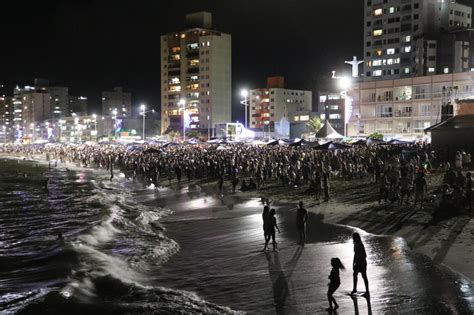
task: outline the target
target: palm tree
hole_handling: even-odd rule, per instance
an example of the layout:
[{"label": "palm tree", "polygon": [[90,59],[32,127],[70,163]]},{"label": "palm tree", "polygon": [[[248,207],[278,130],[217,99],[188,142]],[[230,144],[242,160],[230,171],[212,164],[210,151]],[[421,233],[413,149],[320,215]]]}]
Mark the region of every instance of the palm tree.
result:
[{"label": "palm tree", "polygon": [[321,127],[321,121],[320,117],[314,117],[313,119],[309,120],[306,124],[306,125],[310,132],[312,132],[317,133],[317,132]]}]

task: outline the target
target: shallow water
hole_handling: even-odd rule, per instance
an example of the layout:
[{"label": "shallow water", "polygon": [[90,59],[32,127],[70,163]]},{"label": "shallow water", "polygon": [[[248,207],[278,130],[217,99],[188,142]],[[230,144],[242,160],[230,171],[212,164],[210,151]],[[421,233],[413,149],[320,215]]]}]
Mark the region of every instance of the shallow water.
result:
[{"label": "shallow water", "polygon": [[[222,312],[231,310],[206,302],[189,292],[172,290],[150,283],[149,274],[180,249],[179,245],[164,234],[164,228],[157,222],[160,218],[169,214],[170,210],[153,206],[147,206],[134,201],[134,196],[141,188],[124,179],[110,182],[108,172],[77,169],[71,166],[54,168],[36,167],[36,163],[20,162],[9,160],[0,160],[0,278],[0,311],[7,313],[41,314],[128,313],[158,312],[169,313],[178,308],[188,312]],[[59,232],[63,233],[64,241],[56,240]],[[44,185],[49,177],[48,189]]]}]

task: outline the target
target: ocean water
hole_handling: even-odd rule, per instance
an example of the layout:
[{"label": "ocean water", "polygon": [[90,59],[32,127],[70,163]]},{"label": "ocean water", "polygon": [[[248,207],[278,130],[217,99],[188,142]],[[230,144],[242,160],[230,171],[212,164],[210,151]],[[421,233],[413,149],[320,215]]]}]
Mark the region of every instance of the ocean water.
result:
[{"label": "ocean water", "polygon": [[[230,309],[204,301],[194,293],[161,287],[150,281],[150,275],[180,249],[178,243],[168,237],[159,219],[170,214],[170,210],[154,206],[147,206],[138,202],[134,196],[141,188],[119,176],[118,180],[109,181],[107,172],[77,169],[39,167],[33,162],[2,159],[0,163],[0,312],[25,314],[146,313],[202,312],[219,313],[230,313]],[[58,240],[59,231],[63,236],[63,240]]]}]

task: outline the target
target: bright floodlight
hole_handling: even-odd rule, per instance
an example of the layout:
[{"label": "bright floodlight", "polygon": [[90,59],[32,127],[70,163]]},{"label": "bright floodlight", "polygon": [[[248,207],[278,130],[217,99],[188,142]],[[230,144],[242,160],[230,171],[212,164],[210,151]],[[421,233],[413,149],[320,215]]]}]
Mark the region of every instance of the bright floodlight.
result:
[{"label": "bright floodlight", "polygon": [[248,90],[244,89],[242,90],[241,91],[241,96],[245,98],[248,96]]},{"label": "bright floodlight", "polygon": [[143,112],[146,108],[147,107],[143,104],[141,104],[140,108]]},{"label": "bright floodlight", "polygon": [[351,83],[351,82],[350,78],[346,77],[341,77],[339,81],[339,85],[341,89],[346,90],[350,87]]},{"label": "bright floodlight", "polygon": [[182,98],[179,102],[180,105],[185,105],[185,100],[183,99]]}]

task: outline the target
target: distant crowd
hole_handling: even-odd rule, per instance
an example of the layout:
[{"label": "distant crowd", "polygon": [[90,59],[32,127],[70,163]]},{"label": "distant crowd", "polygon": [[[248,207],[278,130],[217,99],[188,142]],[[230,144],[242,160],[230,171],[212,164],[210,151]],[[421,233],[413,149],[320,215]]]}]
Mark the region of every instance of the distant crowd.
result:
[{"label": "distant crowd", "polygon": [[100,144],[84,145],[49,144],[40,146],[11,144],[0,146],[0,152],[28,156],[35,154],[43,154],[49,161],[75,162],[85,166],[103,168],[110,170],[118,167],[135,180],[139,175],[157,187],[164,181],[202,179],[217,180],[219,193],[222,193],[225,181],[230,182],[233,193],[238,189],[245,191],[259,189],[270,184],[279,184],[292,187],[307,186],[317,200],[326,201],[330,199],[331,180],[338,178],[349,180],[355,178],[368,178],[373,183],[379,185],[379,203],[385,201],[407,203],[414,197],[414,203],[423,207],[427,186],[423,175],[436,169],[447,173],[442,191],[438,196],[445,195],[444,202],[464,203],[471,207],[470,202],[466,202],[466,198],[470,197],[470,175],[461,173],[470,168],[471,158],[470,153],[458,152],[453,166],[447,161],[437,161],[435,153],[427,143],[402,145],[363,145],[337,150],[319,150],[304,146],[259,146],[239,144],[215,145],[186,145],[176,146]]}]

